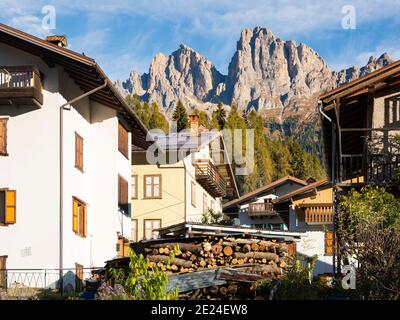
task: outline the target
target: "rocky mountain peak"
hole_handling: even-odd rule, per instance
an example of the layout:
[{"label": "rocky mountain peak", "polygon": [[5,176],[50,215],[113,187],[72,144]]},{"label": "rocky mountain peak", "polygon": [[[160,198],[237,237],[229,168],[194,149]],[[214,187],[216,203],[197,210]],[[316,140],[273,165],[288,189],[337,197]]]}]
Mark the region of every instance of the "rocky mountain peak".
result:
[{"label": "rocky mountain peak", "polygon": [[271,30],[263,27],[256,27],[243,30],[237,43],[237,48],[230,62],[226,76],[222,74],[214,67],[213,63],[185,44],[181,44],[177,50],[168,55],[158,53],[152,60],[148,72],[141,75],[134,71],[130,74],[129,79],[122,83],[123,89],[128,92],[138,94],[143,100],[156,103],[165,108],[169,115],[177,101],[181,100],[188,109],[196,108],[211,111],[219,101],[227,105],[237,104],[240,109],[249,110],[253,108],[259,112],[281,119],[291,115],[298,115],[302,118],[307,118],[314,113],[316,101],[320,92],[325,91],[342,84],[387,65],[393,61],[386,52],[378,58],[371,57],[366,65],[362,67],[355,66],[336,72],[331,71],[321,56],[310,47],[303,43],[298,44],[291,40],[283,40],[275,35]]}]

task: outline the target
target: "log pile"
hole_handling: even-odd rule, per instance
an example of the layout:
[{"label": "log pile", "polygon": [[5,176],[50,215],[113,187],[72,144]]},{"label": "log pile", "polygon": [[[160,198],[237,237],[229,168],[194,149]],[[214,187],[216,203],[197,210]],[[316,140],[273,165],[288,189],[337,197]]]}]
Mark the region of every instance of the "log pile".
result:
[{"label": "log pile", "polygon": [[[247,265],[262,265],[261,271],[264,276],[277,277],[281,276],[284,272],[285,268],[290,264],[291,258],[288,253],[288,244],[282,241],[226,237],[221,238],[215,237],[207,237],[203,242],[191,243],[178,242],[151,244],[145,249],[145,254],[150,262],[149,267],[156,265],[161,269],[169,273],[183,273],[194,272],[200,270],[217,268],[222,267],[243,267]],[[178,246],[179,250],[171,258],[171,252],[174,251]],[[202,294],[211,295],[211,292]],[[225,293],[225,288],[221,290]]]}]

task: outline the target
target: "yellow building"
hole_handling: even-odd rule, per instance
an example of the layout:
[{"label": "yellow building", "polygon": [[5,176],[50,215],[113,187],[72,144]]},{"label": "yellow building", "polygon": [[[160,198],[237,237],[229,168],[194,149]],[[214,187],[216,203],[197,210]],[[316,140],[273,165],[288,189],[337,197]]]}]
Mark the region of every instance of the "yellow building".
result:
[{"label": "yellow building", "polygon": [[192,128],[191,132],[185,132],[157,135],[157,144],[160,151],[158,162],[154,164],[147,158],[151,149],[146,151],[140,150],[135,152],[132,164],[132,235],[133,242],[145,239],[152,239],[157,237],[156,229],[183,222],[200,222],[203,214],[212,208],[214,212],[222,212],[222,198],[234,199],[239,195],[231,166],[223,160],[227,158],[222,135],[218,132],[198,132],[198,116],[190,116]]}]

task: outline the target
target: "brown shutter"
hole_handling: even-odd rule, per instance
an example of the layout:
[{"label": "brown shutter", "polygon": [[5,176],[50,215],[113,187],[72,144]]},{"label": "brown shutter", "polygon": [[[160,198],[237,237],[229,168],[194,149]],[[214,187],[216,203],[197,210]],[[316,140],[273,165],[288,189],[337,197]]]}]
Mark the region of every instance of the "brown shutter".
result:
[{"label": "brown shutter", "polygon": [[80,170],[83,171],[83,139],[79,134],[75,133],[75,167]]},{"label": "brown shutter", "polygon": [[9,119],[0,119],[0,155],[7,155],[7,120]]},{"label": "brown shutter", "polygon": [[16,191],[14,190],[7,190],[5,195],[6,199],[6,206],[5,223],[8,224],[15,224],[16,222]]},{"label": "brown shutter", "polygon": [[129,137],[128,132],[123,126],[120,122],[118,125],[118,148],[121,153],[127,158],[129,159],[129,153],[128,155],[129,145]]},{"label": "brown shutter", "polygon": [[128,210],[129,204],[128,185],[128,182],[123,178],[119,175],[118,178],[118,204],[121,210],[125,211],[127,214]]}]

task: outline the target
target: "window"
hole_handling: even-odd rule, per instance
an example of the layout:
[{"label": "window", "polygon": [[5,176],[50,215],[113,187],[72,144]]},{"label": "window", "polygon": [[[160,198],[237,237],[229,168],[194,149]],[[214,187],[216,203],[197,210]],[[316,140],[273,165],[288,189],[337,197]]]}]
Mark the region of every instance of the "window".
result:
[{"label": "window", "polygon": [[6,225],[15,224],[16,222],[16,192],[15,190],[11,190],[5,189],[7,190],[0,190],[0,225]]},{"label": "window", "polygon": [[79,134],[75,133],[75,168],[83,172],[83,139]]},{"label": "window", "polygon": [[191,203],[193,207],[196,207],[196,184],[193,182],[191,182]]},{"label": "window", "polygon": [[327,256],[331,256],[333,253],[333,232],[329,230],[326,230],[325,233],[325,255]]},{"label": "window", "polygon": [[76,198],[73,198],[73,232],[79,236],[84,237],[88,236],[87,235],[87,213],[86,204]]},{"label": "window", "polygon": [[158,232],[153,230],[160,228],[161,228],[161,219],[145,219],[144,222],[144,239],[146,240],[157,239],[158,237]]},{"label": "window", "polygon": [[132,236],[131,234],[133,242],[138,242],[138,219],[132,219],[131,224]]},{"label": "window", "polygon": [[128,182],[123,178],[119,175],[118,176],[118,205],[120,210],[127,214],[129,213],[129,201],[128,196],[129,198],[128,191]]},{"label": "window", "polygon": [[120,122],[119,121],[118,128],[118,149],[128,160],[129,158],[129,143],[128,132]]},{"label": "window", "polygon": [[162,198],[161,194],[162,182],[161,175],[145,175],[144,178],[144,198],[149,199],[160,199]]},{"label": "window", "polygon": [[121,257],[128,257],[129,255],[130,247],[130,243],[128,239],[124,237],[120,236],[118,238],[117,248],[118,256]]},{"label": "window", "polygon": [[132,175],[132,199],[138,199],[138,175]]},{"label": "window", "polygon": [[8,119],[0,119],[0,156],[8,156],[7,149],[7,123]]},{"label": "window", "polygon": [[75,264],[75,270],[76,274],[75,283],[76,287],[76,292],[81,292],[83,289],[84,270],[84,269],[83,265],[76,263]]},{"label": "window", "polygon": [[5,256],[0,256],[0,289],[4,289],[6,286],[7,282],[6,275],[6,271],[7,267],[6,265],[7,257],[9,256],[3,255]]},{"label": "window", "polygon": [[205,194],[203,194],[203,213],[206,213],[208,210],[207,195]]}]

